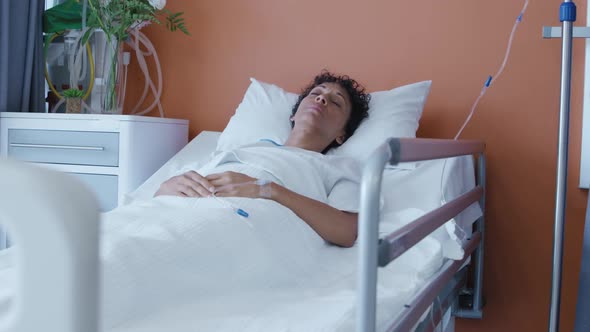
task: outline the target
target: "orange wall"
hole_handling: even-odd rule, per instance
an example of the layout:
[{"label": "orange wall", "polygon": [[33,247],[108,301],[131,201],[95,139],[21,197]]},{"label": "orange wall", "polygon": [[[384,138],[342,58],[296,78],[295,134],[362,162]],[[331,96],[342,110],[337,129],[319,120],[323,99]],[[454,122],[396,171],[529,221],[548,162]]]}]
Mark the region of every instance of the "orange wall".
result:
[{"label": "orange wall", "polygon": [[[433,79],[433,84],[418,134],[425,137],[451,138],[460,126],[487,76],[494,73],[501,62],[512,25],[524,2],[511,0],[487,1],[457,0],[388,1],[382,0],[359,1],[345,0],[314,1],[308,0],[216,0],[212,1],[169,1],[169,9],[184,11],[192,37],[169,33],[162,27],[150,27],[145,30],[157,48],[164,72],[164,89],[162,100],[167,116],[190,119],[190,132],[192,137],[204,130],[221,130],[233,113],[249,83],[250,76],[297,91],[323,68],[350,75],[365,84],[369,90],[381,90],[420,80]],[[458,321],[458,331],[546,331],[549,304],[559,96],[560,59],[560,41],[541,39],[541,26],[558,24],[559,0],[531,1],[523,22],[516,35],[511,57],[503,75],[488,92],[462,138],[484,139],[487,144],[488,168],[487,225],[484,281],[487,304],[482,321]],[[562,331],[573,330],[586,193],[578,189],[582,110],[583,41],[575,41],[570,141],[570,160],[567,203],[567,216],[562,305]],[[580,21],[576,25],[584,25],[585,2],[578,1]],[[139,95],[138,88],[129,87],[131,96]],[[130,76],[141,82],[135,69]]]}]

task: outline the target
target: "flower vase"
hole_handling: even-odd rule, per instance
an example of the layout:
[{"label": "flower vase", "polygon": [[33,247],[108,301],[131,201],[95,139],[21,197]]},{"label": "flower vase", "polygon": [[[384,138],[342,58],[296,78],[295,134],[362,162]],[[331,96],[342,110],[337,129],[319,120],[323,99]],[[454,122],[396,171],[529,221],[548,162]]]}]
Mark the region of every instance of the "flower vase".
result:
[{"label": "flower vase", "polygon": [[123,73],[122,54],[123,44],[114,38],[108,37],[103,33],[97,36],[96,41],[96,54],[98,55],[96,61],[96,77],[94,83],[93,92],[91,96],[91,105],[93,112],[107,114],[122,114],[123,108],[123,96],[122,91],[124,84],[122,75]]},{"label": "flower vase", "polygon": [[81,98],[66,98],[65,102],[66,104],[66,113],[81,113],[82,102]]}]

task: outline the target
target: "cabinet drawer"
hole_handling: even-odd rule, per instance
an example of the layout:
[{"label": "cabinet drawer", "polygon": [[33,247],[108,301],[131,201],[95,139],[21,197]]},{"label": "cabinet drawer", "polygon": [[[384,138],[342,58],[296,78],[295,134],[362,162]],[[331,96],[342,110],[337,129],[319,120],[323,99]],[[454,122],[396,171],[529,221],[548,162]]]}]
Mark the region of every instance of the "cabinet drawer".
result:
[{"label": "cabinet drawer", "polygon": [[117,206],[118,189],[118,177],[114,175],[93,174],[77,173],[68,173],[76,177],[84,183],[96,196],[99,206],[100,212],[106,212],[112,210]]},{"label": "cabinet drawer", "polygon": [[75,131],[47,130],[15,129],[8,129],[8,156],[20,160],[33,162],[67,164],[83,165],[106,166],[118,166],[119,158],[119,133],[113,132],[97,132]]}]

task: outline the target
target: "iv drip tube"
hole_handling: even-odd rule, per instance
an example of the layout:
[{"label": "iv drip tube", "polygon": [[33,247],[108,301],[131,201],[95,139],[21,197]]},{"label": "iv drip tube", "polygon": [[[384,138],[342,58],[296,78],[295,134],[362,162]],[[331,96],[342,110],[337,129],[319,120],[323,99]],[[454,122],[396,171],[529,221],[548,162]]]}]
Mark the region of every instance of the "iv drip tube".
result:
[{"label": "iv drip tube", "polygon": [[[515,33],[520,23],[521,23],[529,3],[529,0],[525,0],[523,7],[515,22],[511,31],[504,57],[503,61],[501,65],[494,76],[489,76],[483,86],[480,93],[474,102],[471,108],[470,113],[457,133],[454,138],[454,140],[457,140],[471,119],[481,98],[484,96],[491,84],[495,82],[500,76],[502,74],[505,67],[511,51],[512,44],[514,40]],[[442,169],[441,174],[440,182],[441,194],[441,201],[443,204],[447,202],[443,188],[443,182],[447,160],[445,159]]]},{"label": "iv drip tube", "polygon": [[454,140],[457,140],[471,119],[480,100],[484,96],[486,92],[488,87],[498,79],[502,73],[505,67],[511,51],[511,47],[513,42],[514,36],[518,26],[522,20],[524,14],[528,6],[529,0],[525,0],[524,6],[523,7],[513,26],[509,39],[508,44],[503,61],[500,67],[494,76],[489,76],[481,91],[479,96],[476,99],[474,103],[466,120],[454,138]]}]

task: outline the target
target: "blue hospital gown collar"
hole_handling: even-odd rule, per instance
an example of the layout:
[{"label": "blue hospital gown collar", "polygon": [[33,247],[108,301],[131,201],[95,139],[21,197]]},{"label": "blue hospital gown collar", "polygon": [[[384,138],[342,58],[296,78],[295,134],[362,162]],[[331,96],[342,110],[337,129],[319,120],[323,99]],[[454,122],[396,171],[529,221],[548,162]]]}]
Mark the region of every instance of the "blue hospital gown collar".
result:
[{"label": "blue hospital gown collar", "polygon": [[263,138],[258,140],[264,142],[269,142],[275,145],[276,146],[282,147],[283,145],[278,143],[271,139],[267,138]]}]

